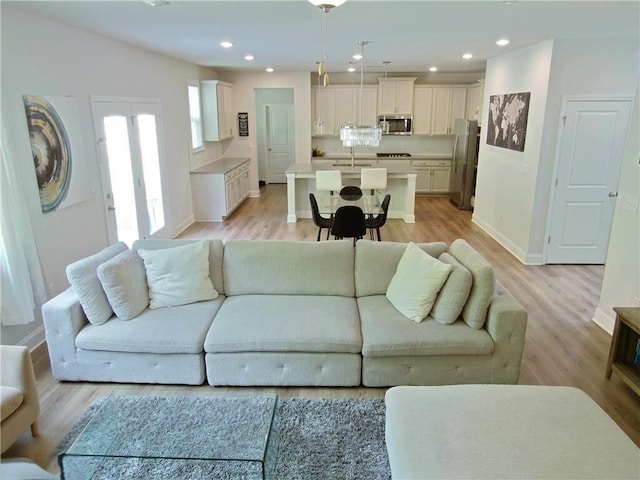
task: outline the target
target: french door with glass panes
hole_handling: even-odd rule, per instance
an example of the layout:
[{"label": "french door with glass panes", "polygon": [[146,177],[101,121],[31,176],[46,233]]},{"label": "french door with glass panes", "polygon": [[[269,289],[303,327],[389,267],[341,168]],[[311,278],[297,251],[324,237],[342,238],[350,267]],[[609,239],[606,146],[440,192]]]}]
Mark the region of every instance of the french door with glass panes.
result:
[{"label": "french door with glass panes", "polygon": [[91,97],[95,131],[100,158],[102,180],[108,232],[110,243],[120,240],[131,246],[134,240],[154,236],[160,236],[165,226],[162,168],[163,162],[161,109],[159,100],[137,100]]}]

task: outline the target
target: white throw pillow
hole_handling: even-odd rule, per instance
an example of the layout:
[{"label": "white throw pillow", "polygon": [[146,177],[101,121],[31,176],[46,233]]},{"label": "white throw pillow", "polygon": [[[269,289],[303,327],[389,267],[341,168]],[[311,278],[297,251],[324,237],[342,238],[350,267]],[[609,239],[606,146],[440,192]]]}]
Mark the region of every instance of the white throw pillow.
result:
[{"label": "white throw pillow", "polygon": [[122,252],[127,250],[128,246],[123,242],[118,242],[93,255],[77,261],[67,266],[66,271],[67,277],[70,283],[77,295],[80,303],[90,323],[97,325],[103,324],[110,319],[113,314],[112,308],[107,298],[97,274],[97,270],[98,266]]},{"label": "white throw pillow", "polygon": [[209,276],[209,243],[204,241],[167,249],[153,250],[139,249],[138,253],[144,261],[149,291],[150,309],[182,305],[217,298],[218,293],[214,288]]},{"label": "white throw pillow", "polygon": [[129,320],[137,316],[145,310],[149,304],[148,288],[144,263],[141,257],[133,250],[128,250],[100,265],[97,270],[97,274],[110,304],[117,316],[124,320]]},{"label": "white throw pillow", "polygon": [[473,282],[473,278],[470,271],[456,260],[453,256],[446,252],[438,257],[439,261],[452,265],[452,271],[437,296],[437,298],[430,314],[435,320],[442,324],[447,325],[455,323],[459,317],[467,301]]},{"label": "white throw pillow", "polygon": [[408,318],[420,323],[430,313],[438,293],[447,279],[452,269],[451,265],[443,263],[427,254],[411,241],[407,246],[398,264],[397,269],[386,291],[386,297],[398,311]]}]

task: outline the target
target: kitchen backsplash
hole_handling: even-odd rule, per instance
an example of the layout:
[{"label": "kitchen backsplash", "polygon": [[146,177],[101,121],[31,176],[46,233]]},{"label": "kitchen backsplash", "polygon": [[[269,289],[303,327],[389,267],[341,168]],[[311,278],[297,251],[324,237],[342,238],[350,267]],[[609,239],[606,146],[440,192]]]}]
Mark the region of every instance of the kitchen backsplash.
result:
[{"label": "kitchen backsplash", "polygon": [[[384,135],[378,147],[356,147],[354,151],[355,155],[364,155],[375,154],[379,152],[392,153],[409,153],[413,155],[428,154],[451,153],[453,149],[454,136],[449,135],[437,136],[424,136],[420,135],[404,136],[388,136]],[[343,146],[338,136],[317,137],[312,137],[312,147],[320,150],[324,152],[328,155],[341,155],[350,154],[351,148]]]}]

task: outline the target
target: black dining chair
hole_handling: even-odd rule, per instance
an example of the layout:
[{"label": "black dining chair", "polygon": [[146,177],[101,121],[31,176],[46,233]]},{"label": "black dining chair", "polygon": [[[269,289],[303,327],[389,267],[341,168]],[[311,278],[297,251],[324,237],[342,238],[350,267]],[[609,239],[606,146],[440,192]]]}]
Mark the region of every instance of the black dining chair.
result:
[{"label": "black dining chair", "polygon": [[371,241],[375,239],[373,234],[374,230],[377,232],[377,240],[381,242],[380,228],[386,223],[387,215],[388,210],[391,197],[388,193],[384,198],[381,204],[381,208],[382,212],[376,216],[367,218],[365,222],[367,229],[369,229]]},{"label": "black dining chair", "polygon": [[349,205],[338,208],[334,216],[331,232],[335,239],[353,238],[353,243],[355,247],[357,239],[362,239],[366,233],[365,216],[363,211],[360,207]]},{"label": "black dining chair", "polygon": [[312,214],[312,218],[315,225],[319,228],[317,237],[317,241],[320,241],[321,233],[323,228],[327,228],[327,239],[328,241],[332,223],[332,218],[328,218],[321,216],[318,205],[317,201],[313,193],[309,193],[309,197],[311,208]]},{"label": "black dining chair", "polygon": [[351,185],[342,187],[339,194],[343,199],[353,201],[358,200],[362,197],[363,193],[359,186]]}]

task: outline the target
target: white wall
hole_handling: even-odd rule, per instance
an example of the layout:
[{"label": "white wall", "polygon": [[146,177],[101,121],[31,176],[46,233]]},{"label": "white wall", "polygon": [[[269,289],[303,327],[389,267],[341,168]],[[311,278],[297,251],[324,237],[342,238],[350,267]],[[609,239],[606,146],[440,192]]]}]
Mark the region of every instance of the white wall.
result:
[{"label": "white wall", "polygon": [[[14,141],[17,156],[12,160],[18,163],[33,225],[48,293],[51,297],[68,287],[64,266],[79,258],[94,253],[107,245],[107,232],[90,108],[90,96],[159,98],[162,105],[165,138],[166,166],[164,173],[168,189],[168,200],[165,204],[168,230],[174,234],[191,223],[193,218],[189,175],[190,147],[187,81],[206,78],[216,79],[216,72],[140,49],[28,13],[16,7],[2,4],[1,84],[2,90],[3,118]],[[47,214],[41,212],[22,96],[26,94],[60,96],[69,95],[78,99],[87,156],[76,160],[86,162],[91,176],[92,195],[87,201]],[[2,343],[33,343],[43,338],[40,321],[24,327],[2,327]],[[205,150],[200,156],[217,155],[215,149]]]},{"label": "white wall", "polygon": [[537,174],[542,144],[549,78],[554,40],[550,40],[489,59],[487,65],[484,95],[483,115],[487,118],[490,95],[524,92],[531,92],[525,146],[523,153],[486,144],[486,127],[482,132],[479,150],[479,160],[473,221],[484,229],[521,261],[527,262],[532,215],[537,185]]},{"label": "white wall", "polygon": [[552,181],[554,169],[561,106],[564,95],[625,95],[634,96],[640,68],[640,46],[636,43],[621,39],[572,39],[554,41],[552,62],[550,76],[540,164],[538,174],[534,208],[531,219],[531,227],[527,257],[542,260],[544,251]]},{"label": "white wall", "polygon": [[640,83],[636,88],[636,97],[629,132],[629,139],[626,146],[618,191],[619,195],[616,202],[611,232],[600,301],[594,316],[594,321],[608,332],[612,334],[615,318],[613,307],[639,306],[640,290],[640,219],[638,207],[634,211],[625,205],[626,200],[637,201],[640,196],[640,130]]},{"label": "white wall", "polygon": [[544,251],[558,128],[563,95],[634,95],[640,67],[639,45],[624,39],[574,39],[569,40],[551,40],[489,59],[486,73],[483,115],[488,116],[488,97],[493,94],[531,91],[531,98],[525,151],[521,153],[486,145],[486,130],[480,143],[479,166],[473,220],[525,264],[544,264]]},{"label": "white wall", "polygon": [[251,161],[251,174],[252,196],[258,196],[258,146],[256,102],[255,88],[293,88],[295,138],[295,163],[309,163],[311,156],[311,90],[308,72],[275,72],[271,73],[251,72],[220,72],[220,78],[233,84],[233,92],[235,108],[234,119],[238,112],[248,112],[249,118],[249,137],[235,137],[225,149],[224,155],[228,157],[249,157]]}]

